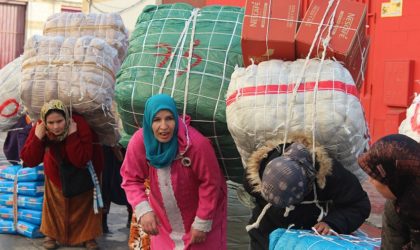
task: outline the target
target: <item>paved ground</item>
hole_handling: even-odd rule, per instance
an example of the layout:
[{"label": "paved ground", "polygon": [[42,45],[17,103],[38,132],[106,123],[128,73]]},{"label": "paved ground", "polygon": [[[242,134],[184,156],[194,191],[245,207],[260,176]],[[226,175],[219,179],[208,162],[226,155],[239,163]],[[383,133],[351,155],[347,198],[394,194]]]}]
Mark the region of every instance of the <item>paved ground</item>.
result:
[{"label": "paved ground", "polygon": [[385,199],[383,198],[369,182],[365,182],[363,186],[363,187],[367,193],[368,193],[371,204],[371,212],[370,216],[367,220],[367,222],[361,227],[362,231],[366,232],[369,236],[374,237],[380,237],[382,222],[381,219],[384,208]]}]

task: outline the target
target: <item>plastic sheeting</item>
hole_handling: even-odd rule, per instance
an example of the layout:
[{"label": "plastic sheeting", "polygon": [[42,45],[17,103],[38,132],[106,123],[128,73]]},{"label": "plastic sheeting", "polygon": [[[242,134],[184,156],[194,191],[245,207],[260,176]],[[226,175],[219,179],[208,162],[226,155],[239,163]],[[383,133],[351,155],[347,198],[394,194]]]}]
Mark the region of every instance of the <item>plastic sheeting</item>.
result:
[{"label": "plastic sheeting", "polygon": [[22,115],[24,110],[22,101],[20,95],[19,88],[22,76],[21,72],[23,57],[21,56],[11,62],[5,66],[0,70],[0,131],[6,131],[16,124],[16,123]]},{"label": "plastic sheeting", "polygon": [[406,119],[402,121],[402,122],[399,127],[399,133],[410,137],[418,142],[420,142],[420,95],[417,94],[409,108],[407,109],[406,114]]}]

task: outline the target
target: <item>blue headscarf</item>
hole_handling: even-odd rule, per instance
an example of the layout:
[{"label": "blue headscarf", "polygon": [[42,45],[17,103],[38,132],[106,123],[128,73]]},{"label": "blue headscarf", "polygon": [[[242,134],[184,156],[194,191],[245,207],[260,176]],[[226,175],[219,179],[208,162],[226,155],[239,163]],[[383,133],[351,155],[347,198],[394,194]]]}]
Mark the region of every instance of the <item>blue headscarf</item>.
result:
[{"label": "blue headscarf", "polygon": [[[146,157],[149,161],[152,166],[156,168],[163,168],[169,166],[174,159],[176,158],[178,150],[178,140],[177,136],[178,132],[178,114],[174,100],[169,96],[165,94],[159,94],[150,97],[146,102],[143,120],[143,127],[144,143],[146,151]],[[173,136],[170,141],[166,143],[162,143],[158,141],[155,137],[153,132],[152,127],[153,120],[157,113],[162,110],[168,110],[173,114],[175,122],[175,126]]]}]

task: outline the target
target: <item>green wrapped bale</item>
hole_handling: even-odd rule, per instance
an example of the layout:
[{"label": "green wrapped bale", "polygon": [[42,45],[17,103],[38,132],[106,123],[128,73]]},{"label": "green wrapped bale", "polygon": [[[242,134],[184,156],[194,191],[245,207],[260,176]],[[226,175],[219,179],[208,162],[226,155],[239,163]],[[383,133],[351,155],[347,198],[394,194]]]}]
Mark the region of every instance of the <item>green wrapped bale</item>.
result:
[{"label": "green wrapped bale", "polygon": [[243,9],[229,6],[211,6],[200,9],[194,9],[191,5],[181,3],[170,5],[147,6],[139,17],[134,31],[131,36],[129,43],[128,53],[117,76],[116,99],[125,134],[122,143],[126,144],[131,136],[142,124],[144,106],[147,99],[154,94],[165,93],[173,96],[177,103],[180,114],[185,113],[192,117],[192,125],[212,141],[220,164],[227,178],[237,182],[242,182],[243,167],[234,142],[227,129],[225,96],[231,76],[236,66],[242,66],[242,56],[240,43],[243,15]]}]

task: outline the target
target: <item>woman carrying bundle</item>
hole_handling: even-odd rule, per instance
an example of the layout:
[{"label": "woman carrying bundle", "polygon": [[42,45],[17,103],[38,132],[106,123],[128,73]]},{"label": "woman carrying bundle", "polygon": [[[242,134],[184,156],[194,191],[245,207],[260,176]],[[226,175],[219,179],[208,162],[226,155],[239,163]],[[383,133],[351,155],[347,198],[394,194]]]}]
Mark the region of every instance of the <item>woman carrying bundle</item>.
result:
[{"label": "woman carrying bundle", "polygon": [[[97,177],[101,173],[103,166],[103,155],[101,146],[97,142],[97,137],[82,116],[74,114],[70,117],[68,108],[59,100],[53,100],[44,104],[41,110],[40,119],[32,129],[21,153],[24,166],[33,167],[43,162],[45,174],[45,188],[42,219],[40,231],[46,235],[43,245],[45,249],[57,249],[59,244],[74,246],[83,243],[88,250],[99,249],[94,239],[102,234],[101,219],[101,213],[95,213],[93,206],[94,193],[92,188],[82,193],[69,198],[64,196],[62,186],[63,182],[60,178],[60,168],[64,161],[73,167],[81,169],[86,168],[88,162],[92,161]],[[82,183],[75,183],[73,185],[85,185]]]},{"label": "woman carrying bundle", "polygon": [[[121,170],[123,181],[122,186],[125,190],[128,200],[134,209],[136,217],[145,232],[151,236],[151,249],[226,249],[226,224],[227,208],[226,183],[220,169],[210,141],[189,125],[190,119],[187,115],[185,119],[179,118],[174,100],[169,95],[161,94],[150,97],[146,103],[143,122],[143,128],[136,132],[130,140]],[[147,198],[144,184],[148,177],[150,181],[150,194]]]}]

